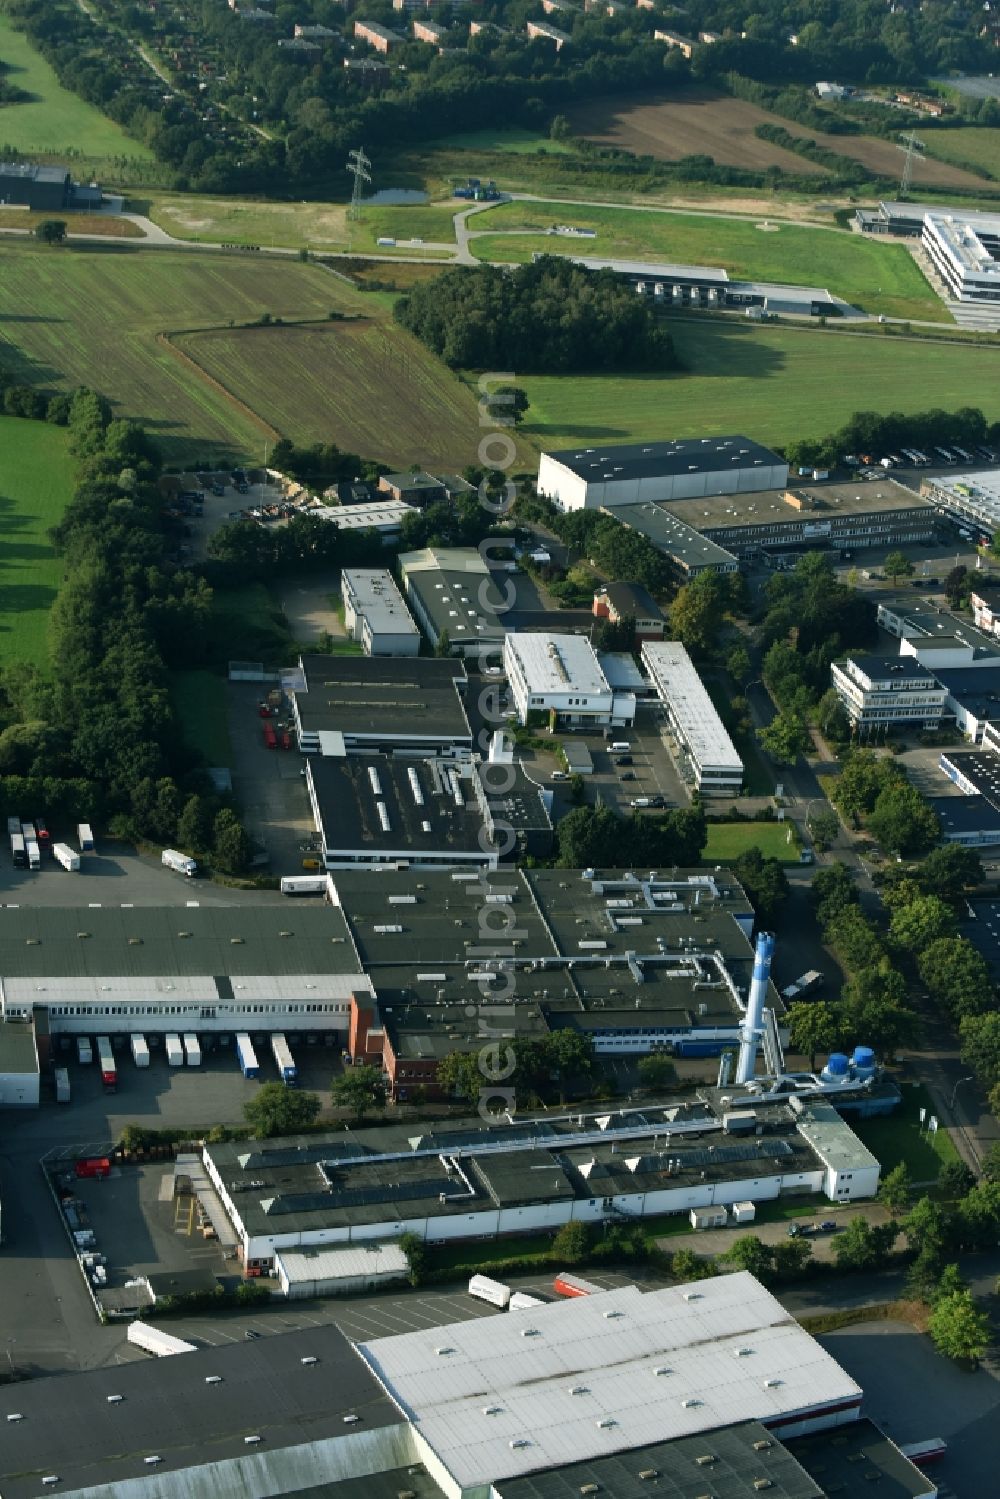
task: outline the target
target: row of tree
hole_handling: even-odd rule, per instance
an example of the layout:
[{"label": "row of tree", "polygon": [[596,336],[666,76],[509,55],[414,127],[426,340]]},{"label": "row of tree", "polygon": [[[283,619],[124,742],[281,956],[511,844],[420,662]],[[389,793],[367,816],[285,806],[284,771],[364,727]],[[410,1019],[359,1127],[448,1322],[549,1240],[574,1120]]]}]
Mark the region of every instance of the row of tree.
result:
[{"label": "row of tree", "polygon": [[926,452],[934,446],[948,447],[954,443],[969,449],[979,444],[995,445],[1000,443],[1000,422],[988,422],[980,409],[966,407],[952,413],[937,408],[921,413],[907,414],[899,413],[855,412],[845,425],[822,439],[802,439],[786,446],[786,454],[791,465],[837,467],[849,456],[858,457],[868,455],[877,458],[905,447]]},{"label": "row of tree", "polygon": [[167,563],[168,539],[157,484],[161,464],[156,446],[138,424],[113,418],[108,402],[88,388],[47,399],[36,391],[30,403],[20,389],[23,412],[67,427],[77,486],[52,537],[62,559],[63,580],[49,616],[50,672],[25,664],[9,663],[0,681],[0,797],[12,811],[27,805],[44,806],[55,820],[102,820],[118,835],[180,843],[230,873],[243,872],[250,860],[250,842],[232,807],[212,790],[198,759],[180,737],[170,699],[168,670],[200,663],[209,646],[212,593],[204,579]]}]

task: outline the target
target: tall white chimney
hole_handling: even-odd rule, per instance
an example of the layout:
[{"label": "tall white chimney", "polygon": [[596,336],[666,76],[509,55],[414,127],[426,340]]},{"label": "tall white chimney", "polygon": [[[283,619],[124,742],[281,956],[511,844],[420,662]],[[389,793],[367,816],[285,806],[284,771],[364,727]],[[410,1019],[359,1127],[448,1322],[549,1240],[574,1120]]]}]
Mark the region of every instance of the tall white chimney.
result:
[{"label": "tall white chimney", "polygon": [[753,974],[744,1021],[741,1027],[741,1041],[735,1079],[736,1084],[746,1083],[754,1077],[759,1039],[763,1026],[763,1017],[775,940],[772,933],[760,933],[757,938]]}]

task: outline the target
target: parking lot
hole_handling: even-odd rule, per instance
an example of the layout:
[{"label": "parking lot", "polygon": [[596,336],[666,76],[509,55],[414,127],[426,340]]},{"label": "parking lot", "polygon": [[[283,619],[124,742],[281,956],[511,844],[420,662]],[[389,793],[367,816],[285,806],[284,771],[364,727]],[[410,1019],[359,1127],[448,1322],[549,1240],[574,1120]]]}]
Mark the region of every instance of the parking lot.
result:
[{"label": "parking lot", "polygon": [[[660,709],[656,705],[645,703],[640,705],[635,725],[613,730],[607,739],[602,732],[577,733],[560,727],[552,737],[554,744],[585,745],[593,759],[594,771],[583,778],[586,801],[592,804],[599,799],[622,815],[629,815],[633,800],[658,796],[663,798],[660,809],[688,806],[690,798],[660,733]],[[548,779],[557,796],[557,814],[561,816],[571,803],[568,790],[564,781],[552,782],[547,757],[534,759],[537,770],[531,769],[532,756],[528,753],[529,773],[544,784]],[[620,756],[610,748],[612,740],[629,743],[628,764],[616,764]],[[557,763],[553,758],[550,766],[554,769]]]},{"label": "parking lot", "polygon": [[[280,488],[264,482],[264,469],[246,471],[246,493],[239,493],[230,471],[210,471],[186,472],[177,476],[181,493],[204,496],[200,504],[189,504],[180,501],[169,508],[182,510],[179,521],[184,532],[181,544],[183,560],[200,561],[205,559],[209,542],[213,534],[223,526],[255,511],[263,511],[265,507],[278,505],[284,500]],[[212,485],[222,489],[222,494],[214,494]]]},{"label": "parking lot", "polygon": [[267,872],[276,876],[301,873],[303,859],[309,857],[315,829],[304,780],[304,760],[297,748],[292,727],[290,750],[267,748],[263,733],[264,722],[274,725],[278,734],[291,720],[287,711],[275,719],[263,720],[259,715],[259,704],[271,684],[232,682],[225,687],[230,740],[233,747],[233,789],[241,807],[245,826],[271,857]]},{"label": "parking lot", "polygon": [[[130,845],[107,842],[98,836],[96,853],[83,855],[80,872],[68,873],[53,859],[46,859],[38,872],[13,868],[8,848],[0,857],[0,904],[23,904],[59,906],[93,904],[183,906],[193,901],[205,905],[259,904],[283,899],[277,893],[224,888],[198,878],[190,879],[163,867],[154,856],[139,853]],[[69,831],[53,827],[54,840],[64,836],[75,847],[77,839]]]}]

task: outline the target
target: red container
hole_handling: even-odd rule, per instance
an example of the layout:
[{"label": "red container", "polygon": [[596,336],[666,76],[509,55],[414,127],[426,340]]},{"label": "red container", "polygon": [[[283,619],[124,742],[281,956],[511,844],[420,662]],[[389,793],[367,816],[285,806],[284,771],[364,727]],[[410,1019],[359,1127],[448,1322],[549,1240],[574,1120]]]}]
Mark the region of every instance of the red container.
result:
[{"label": "red container", "polygon": [[82,1158],[75,1162],[75,1173],[78,1178],[100,1178],[110,1176],[110,1160],[106,1158]]}]

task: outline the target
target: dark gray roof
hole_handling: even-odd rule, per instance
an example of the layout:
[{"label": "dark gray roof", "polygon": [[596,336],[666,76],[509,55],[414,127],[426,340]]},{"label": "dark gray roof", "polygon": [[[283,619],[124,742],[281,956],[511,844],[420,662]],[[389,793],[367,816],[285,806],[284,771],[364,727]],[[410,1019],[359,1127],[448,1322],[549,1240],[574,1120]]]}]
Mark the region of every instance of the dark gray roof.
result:
[{"label": "dark gray roof", "polygon": [[400,1494],[408,1492],[416,1499],[443,1499],[443,1491],[428,1473],[422,1464],[416,1463],[384,1473],[369,1474],[359,1478],[342,1480],[290,1492],[288,1499],[399,1499]]},{"label": "dark gray roof", "polygon": [[949,751],[943,752],[941,759],[953,767],[981,796],[987,798],[993,807],[1000,807],[1000,756],[993,753],[977,751]]},{"label": "dark gray roof", "polygon": [[15,1074],[24,1073],[33,1074],[38,1072],[39,1068],[32,1024],[28,1021],[12,1020],[0,1023],[0,1073]]},{"label": "dark gray roof", "polygon": [[644,1447],[518,1478],[500,1480],[493,1485],[498,1499],[578,1499],[587,1484],[597,1484],[601,1499],[697,1499],[760,1499],[761,1491],[754,1483],[766,1478],[768,1499],[823,1499],[823,1491],[777,1438],[758,1422],[747,1423]]},{"label": "dark gray roof", "polygon": [[[543,801],[539,785],[526,774],[520,762],[516,761],[509,765],[478,764],[474,767],[473,774],[488,804],[492,818],[498,824],[514,831],[549,831],[552,823]],[[500,786],[507,788],[502,792],[491,789]]]},{"label": "dark gray roof", "polygon": [[[248,1456],[245,1435],[261,1434],[261,1453],[345,1435],[344,1415],[357,1414],[364,1429],[401,1424],[403,1419],[342,1333],[329,1324],[290,1334],[262,1337],[187,1354],[5,1386],[0,1393],[0,1490],[6,1499],[39,1495],[41,1475],[59,1475],[59,1492],[169,1473],[203,1463]],[[143,1459],[157,1453],[164,1461],[152,1469]],[[121,1403],[107,1403],[112,1393],[125,1396]],[[308,1367],[300,1362],[307,1355],[320,1361]],[[204,1384],[209,1375],[219,1375],[221,1383]],[[7,1421],[10,1413],[20,1413],[22,1421]]]},{"label": "dark gray roof", "polygon": [[921,664],[915,656],[892,656],[869,654],[853,654],[850,659],[867,676],[873,680],[925,680],[929,683],[933,683],[935,677],[940,675],[937,671],[933,672],[926,666]]},{"label": "dark gray roof", "polygon": [[69,178],[69,173],[65,168],[54,166],[46,166],[29,163],[20,163],[0,162],[0,179],[13,179],[64,184]]},{"label": "dark gray roof", "polygon": [[459,690],[468,681],[462,661],[429,658],[345,657],[314,655],[301,658],[308,690],[296,695],[301,724],[307,732],[334,731],[359,735],[454,737],[471,741],[471,731]]},{"label": "dark gray roof", "polygon": [[927,798],[929,805],[939,818],[944,837],[1000,830],[1000,809],[983,795],[968,796],[948,796]]},{"label": "dark gray roof", "polygon": [[[456,804],[439,763],[425,760],[406,761],[382,756],[351,756],[342,758],[311,757],[308,767],[319,811],[326,852],[334,857],[338,851],[361,853],[374,858],[385,851],[409,853],[415,858],[422,853],[482,854],[484,863],[488,852],[481,843],[482,818],[462,781],[462,806]],[[377,809],[378,802],[385,807],[389,829],[384,831]],[[422,802],[416,802],[410,779],[411,775],[418,781]],[[368,770],[376,771],[380,794],[374,792]],[[403,921],[408,908],[399,907],[394,916]]]},{"label": "dark gray roof", "polygon": [[63,977],[136,977],[311,974],[360,972],[342,912],[327,904],[297,904],[292,911],[286,905],[206,906],[188,908],[122,907],[0,907],[0,974],[6,978]]},{"label": "dark gray roof", "polygon": [[620,617],[629,615],[660,620],[664,620],[664,614],[646,587],[638,583],[622,581],[608,583],[600,590],[605,593]]},{"label": "dark gray roof", "polygon": [[618,480],[687,474],[692,471],[712,472],[780,465],[784,462],[775,453],[743,436],[731,436],[602,446],[555,451],[548,455],[588,482],[600,482],[608,476]]},{"label": "dark gray roof", "polygon": [[997,666],[947,667],[934,667],[933,676],[964,709],[978,717],[1000,717],[1000,662]]},{"label": "dark gray roof", "polygon": [[832,1429],[789,1439],[785,1443],[789,1452],[821,1487],[825,1495],[844,1497],[876,1492],[880,1499],[915,1499],[928,1493],[933,1486],[928,1478],[915,1467],[871,1420],[864,1418]]}]

